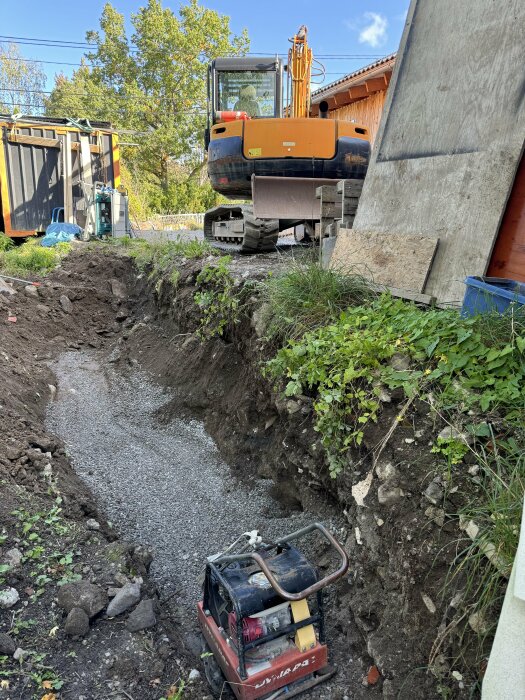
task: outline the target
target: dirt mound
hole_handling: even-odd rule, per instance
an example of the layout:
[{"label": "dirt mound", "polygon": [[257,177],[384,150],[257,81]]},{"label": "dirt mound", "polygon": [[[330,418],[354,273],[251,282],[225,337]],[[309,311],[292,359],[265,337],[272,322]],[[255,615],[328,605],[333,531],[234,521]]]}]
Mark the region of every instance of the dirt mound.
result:
[{"label": "dirt mound", "polygon": [[[16,294],[0,293],[0,424],[0,607],[0,697],[6,699],[39,697],[99,700],[106,697],[157,699],[182,677],[187,677],[186,654],[173,621],[177,614],[172,600],[163,602],[147,574],[152,556],[141,548],[121,541],[98,511],[92,495],[73,470],[64,444],[44,429],[45,408],[57,393],[52,363],[64,349],[99,348],[109,350],[134,322],[132,309],[128,304],[128,290],[136,279],[129,260],[91,248],[70,255],[59,268],[37,287],[15,286]],[[125,623],[130,609],[112,621],[106,615],[107,596],[117,596],[123,587],[141,578],[140,594],[157,623],[143,632],[135,631],[143,622]],[[77,586],[79,581],[97,592],[103,603],[84,612],[85,596],[74,590],[72,610],[59,601],[66,583]]]}]

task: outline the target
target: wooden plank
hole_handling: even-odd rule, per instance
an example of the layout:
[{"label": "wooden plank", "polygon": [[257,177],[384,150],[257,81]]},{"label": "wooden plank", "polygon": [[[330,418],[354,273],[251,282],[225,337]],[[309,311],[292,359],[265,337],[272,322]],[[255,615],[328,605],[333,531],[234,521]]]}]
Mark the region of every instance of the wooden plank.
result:
[{"label": "wooden plank", "polygon": [[363,186],[364,180],[360,179],[346,179],[338,182],[337,185],[337,192],[343,194],[345,198],[348,197],[359,197],[361,193]]},{"label": "wooden plank", "polygon": [[324,185],[316,188],[316,198],[321,199],[322,197],[323,202],[330,202],[341,201],[341,194],[337,192],[336,186]]},{"label": "wooden plank", "polygon": [[365,82],[367,91],[369,94],[383,90],[385,90],[387,86],[386,80],[384,76],[370,79]]},{"label": "wooden plank", "polygon": [[[101,147],[97,144],[90,144],[89,148],[91,153],[100,154],[101,152]],[[81,149],[80,142],[72,142],[71,145],[71,150],[78,151],[82,150]]]},{"label": "wooden plank", "polygon": [[438,238],[413,234],[400,234],[348,229],[340,229],[331,261],[331,267],[339,270],[357,272],[377,284],[422,294],[437,248]]},{"label": "wooden plank", "polygon": [[9,141],[17,143],[39,146],[50,148],[60,148],[60,139],[40,137],[27,135],[22,135],[10,132],[8,138]]},{"label": "wooden plank", "polygon": [[356,99],[368,97],[369,93],[366,87],[366,83],[361,85],[358,85],[350,88],[349,93],[351,99]]}]

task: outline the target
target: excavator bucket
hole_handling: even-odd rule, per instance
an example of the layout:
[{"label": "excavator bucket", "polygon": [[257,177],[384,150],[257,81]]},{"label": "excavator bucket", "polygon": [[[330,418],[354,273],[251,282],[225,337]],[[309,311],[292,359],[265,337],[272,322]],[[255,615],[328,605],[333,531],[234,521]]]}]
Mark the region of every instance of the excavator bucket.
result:
[{"label": "excavator bucket", "polygon": [[313,221],[321,219],[321,201],[316,196],[316,189],[323,185],[335,185],[333,180],[319,178],[279,177],[252,175],[252,190],[253,212],[256,217],[260,219],[297,220]]}]

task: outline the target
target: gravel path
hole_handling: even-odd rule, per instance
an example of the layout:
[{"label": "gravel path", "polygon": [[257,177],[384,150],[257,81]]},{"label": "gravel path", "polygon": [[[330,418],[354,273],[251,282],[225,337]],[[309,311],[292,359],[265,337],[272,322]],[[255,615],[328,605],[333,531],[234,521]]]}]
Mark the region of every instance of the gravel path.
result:
[{"label": "gravel path", "polygon": [[199,579],[203,572],[205,557],[221,550],[244,531],[258,529],[269,539],[295,530],[315,520],[314,516],[304,512],[276,518],[283,511],[268,494],[271,482],[259,481],[250,489],[234,480],[202,424],[196,421],[175,420],[166,425],[158,423],[155,412],[173,397],[166,391],[151,383],[145,374],[133,369],[128,376],[119,375],[110,364],[101,367],[97,353],[72,352],[62,355],[54,370],[58,379],[58,394],[49,411],[48,426],[64,440],[77,472],[92,490],[99,504],[124,538],[152,546],[155,553],[152,574],[167,592],[178,589],[182,606],[193,606],[199,595]]}]

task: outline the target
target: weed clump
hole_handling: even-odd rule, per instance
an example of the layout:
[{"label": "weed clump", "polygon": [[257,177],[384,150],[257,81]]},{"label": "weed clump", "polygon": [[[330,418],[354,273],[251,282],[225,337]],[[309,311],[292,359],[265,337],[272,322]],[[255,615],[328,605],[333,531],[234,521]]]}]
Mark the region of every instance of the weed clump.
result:
[{"label": "weed clump", "polygon": [[33,274],[40,275],[45,274],[53,270],[70,251],[72,246],[68,243],[60,243],[50,248],[41,247],[39,239],[34,238],[27,241],[19,246],[9,246],[3,250],[0,249],[0,269],[11,275]]},{"label": "weed clump", "polygon": [[1,232],[0,233],[0,252],[3,252],[8,250],[14,246],[14,242],[13,242],[12,238]]},{"label": "weed clump", "polygon": [[363,304],[373,299],[375,295],[369,283],[359,275],[347,275],[331,269],[324,269],[315,261],[304,263],[296,263],[282,275],[271,276],[261,285],[262,297],[266,303],[264,316],[267,338],[274,341],[300,338],[303,334],[336,320],[342,311],[351,306]]},{"label": "weed clump", "polygon": [[133,258],[137,267],[142,270],[151,265],[153,274],[165,272],[171,265],[176,258],[198,259],[219,253],[206,241],[192,240],[186,241],[182,240],[158,242],[151,243],[142,239],[121,238],[116,240],[113,244],[126,250],[127,254]]}]

